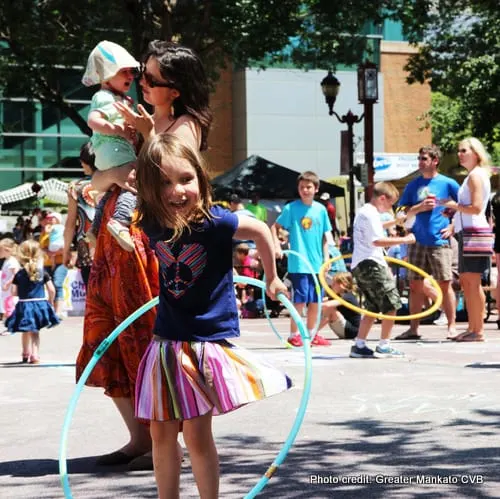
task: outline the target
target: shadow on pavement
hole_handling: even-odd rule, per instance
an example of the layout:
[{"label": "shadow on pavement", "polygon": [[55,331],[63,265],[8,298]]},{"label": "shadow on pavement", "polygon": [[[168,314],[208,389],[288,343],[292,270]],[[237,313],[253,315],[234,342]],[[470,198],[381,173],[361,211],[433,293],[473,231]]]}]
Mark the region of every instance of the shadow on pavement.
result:
[{"label": "shadow on pavement", "polygon": [[[28,477],[52,475],[59,475],[59,461],[55,459],[27,459],[25,460],[9,461],[0,463],[0,476],[7,475],[22,477]],[[76,474],[112,474],[123,475],[124,470],[128,469],[126,465],[116,466],[105,466],[107,467],[97,466],[95,463],[98,456],[88,456],[88,457],[69,459],[67,461],[67,468],[69,475]]]},{"label": "shadow on pavement", "polygon": [[[318,440],[302,435],[285,460],[259,496],[271,498],[305,498],[414,497],[429,494],[442,497],[468,497],[483,498],[492,497],[487,487],[498,487],[498,460],[500,453],[495,442],[500,428],[500,411],[477,410],[474,419],[458,418],[450,421],[448,425],[456,428],[456,435],[460,437],[461,445],[457,446],[457,438],[439,442],[435,437],[435,428],[426,421],[413,421],[385,422],[372,418],[354,419],[338,422],[324,420],[318,423],[329,430],[329,439]],[[236,434],[231,434],[217,439],[221,466],[221,498],[243,497],[254,487],[281,450],[282,442]],[[124,472],[124,468],[96,468],[95,463],[96,456],[68,460],[69,480],[76,497],[155,497],[154,479],[150,472]],[[57,498],[62,494],[58,479],[58,463],[55,459],[15,461],[0,463],[0,474],[21,477],[52,475],[44,484],[46,492]],[[189,466],[184,466],[181,481],[181,497],[196,497],[186,493],[194,490],[194,482]],[[478,435],[491,434],[491,446],[476,446],[472,444]],[[430,482],[417,483],[417,476]],[[358,482],[346,483],[347,477]]]},{"label": "shadow on pavement", "polygon": [[471,368],[490,369],[499,369],[500,367],[500,363],[484,363],[478,362],[471,364],[465,365],[465,367]]}]

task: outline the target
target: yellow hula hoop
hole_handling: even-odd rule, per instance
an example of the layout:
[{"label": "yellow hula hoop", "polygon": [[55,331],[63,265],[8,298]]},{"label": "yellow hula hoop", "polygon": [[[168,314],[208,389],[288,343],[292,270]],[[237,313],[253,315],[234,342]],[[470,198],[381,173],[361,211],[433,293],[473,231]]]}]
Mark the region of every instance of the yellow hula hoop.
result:
[{"label": "yellow hula hoop", "polygon": [[407,320],[416,320],[428,316],[437,310],[440,306],[442,302],[443,296],[441,289],[435,279],[418,267],[405,261],[386,256],[385,257],[386,262],[397,264],[415,272],[420,275],[425,279],[428,279],[437,293],[437,299],[430,308],[419,313],[405,316],[389,315],[369,311],[351,304],[336,294],[326,281],[325,274],[332,263],[342,259],[349,258],[353,255],[340,255],[332,258],[323,264],[319,273],[319,279],[321,284],[325,290],[333,299],[338,301],[343,305],[357,313],[378,319],[385,319],[398,321]]}]

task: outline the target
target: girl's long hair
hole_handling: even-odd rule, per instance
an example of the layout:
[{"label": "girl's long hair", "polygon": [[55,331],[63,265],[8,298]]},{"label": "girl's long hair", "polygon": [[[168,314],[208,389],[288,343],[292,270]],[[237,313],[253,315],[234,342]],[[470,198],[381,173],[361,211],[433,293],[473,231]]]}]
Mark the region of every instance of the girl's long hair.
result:
[{"label": "girl's long hair", "polygon": [[39,243],[34,240],[26,240],[19,245],[18,252],[18,259],[21,265],[26,271],[30,280],[37,283],[41,278],[41,271],[40,261],[42,257],[42,252]]},{"label": "girl's long hair", "polygon": [[[200,154],[175,135],[165,133],[154,136],[143,145],[137,160],[136,180],[138,195],[138,223],[142,226],[151,230],[170,228],[174,231],[171,241],[177,240],[185,230],[191,231],[192,225],[211,218],[210,209],[212,203],[211,188],[206,166]],[[196,209],[187,217],[176,216],[170,209],[167,202],[164,198],[163,175],[161,165],[171,157],[187,160],[195,170],[199,185],[200,194]]]},{"label": "girl's long hair", "polygon": [[201,140],[200,151],[206,150],[208,146],[207,140],[213,117],[209,104],[210,89],[207,77],[202,62],[196,53],[189,48],[173,42],[155,40],[150,43],[143,58],[144,65],[150,57],[154,57],[158,63],[161,75],[164,79],[173,83],[180,94],[173,103],[173,112],[175,119],[187,113],[192,116],[199,125],[201,130]]}]

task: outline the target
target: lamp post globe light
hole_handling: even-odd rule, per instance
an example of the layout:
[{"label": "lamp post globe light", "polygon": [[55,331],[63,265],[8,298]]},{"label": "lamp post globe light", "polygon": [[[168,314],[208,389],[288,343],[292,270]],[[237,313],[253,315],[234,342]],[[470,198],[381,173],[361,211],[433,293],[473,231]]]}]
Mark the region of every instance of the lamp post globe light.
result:
[{"label": "lamp post globe light", "polygon": [[321,82],[321,88],[325,98],[327,104],[329,109],[329,115],[332,115],[334,113],[333,108],[338,94],[340,89],[340,83],[330,70],[327,75]]}]

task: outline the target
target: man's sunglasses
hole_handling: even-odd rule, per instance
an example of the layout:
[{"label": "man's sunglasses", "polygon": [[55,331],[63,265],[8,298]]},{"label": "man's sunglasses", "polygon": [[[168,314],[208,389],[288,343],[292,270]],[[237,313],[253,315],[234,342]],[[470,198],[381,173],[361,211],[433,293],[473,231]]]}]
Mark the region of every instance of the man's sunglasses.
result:
[{"label": "man's sunglasses", "polygon": [[142,66],[138,74],[138,78],[144,78],[147,85],[151,88],[160,87],[165,88],[169,88],[173,89],[177,86],[172,82],[163,82],[155,80],[151,74],[147,72],[145,67]]}]

